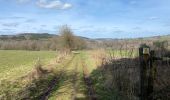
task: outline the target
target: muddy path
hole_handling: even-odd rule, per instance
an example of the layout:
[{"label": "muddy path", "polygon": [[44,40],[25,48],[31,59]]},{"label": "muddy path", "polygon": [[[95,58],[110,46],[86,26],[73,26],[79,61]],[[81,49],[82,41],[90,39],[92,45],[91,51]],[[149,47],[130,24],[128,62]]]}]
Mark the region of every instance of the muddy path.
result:
[{"label": "muddy path", "polygon": [[[90,74],[88,70],[88,67],[91,67],[86,64],[86,59],[83,59],[83,54],[75,54],[69,62],[68,60],[68,64],[67,62],[62,69],[59,74],[57,74],[55,78],[49,83],[48,88],[36,99],[39,100],[97,100],[96,94],[94,89],[92,79],[90,78]],[[58,87],[58,89],[54,91],[54,89],[57,85]],[[58,85],[59,83],[59,87]]]},{"label": "muddy path", "polygon": [[65,71],[64,72],[65,67],[67,67],[75,58],[75,54],[62,68],[60,72],[57,74],[55,76],[49,83],[48,88],[44,90],[45,91],[36,98],[38,100],[48,100],[49,96],[52,92],[55,87],[56,86],[60,83],[59,82],[61,79]]},{"label": "muddy path", "polygon": [[[56,94],[55,99],[60,100],[87,100],[86,97],[84,90],[85,90],[85,85],[82,79],[82,69],[80,57],[80,54],[76,54],[75,57],[75,58],[65,69],[65,76],[64,74],[62,81],[63,79],[63,82],[59,89],[59,90],[56,91],[55,96]],[[54,100],[54,98],[53,98],[49,100]]]}]

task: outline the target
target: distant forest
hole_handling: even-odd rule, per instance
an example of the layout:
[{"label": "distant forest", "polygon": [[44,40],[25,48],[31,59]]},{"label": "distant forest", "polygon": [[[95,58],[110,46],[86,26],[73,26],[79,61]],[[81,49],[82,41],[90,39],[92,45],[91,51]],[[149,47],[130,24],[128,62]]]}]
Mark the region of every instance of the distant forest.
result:
[{"label": "distant forest", "polygon": [[[54,50],[52,51],[59,50],[61,47],[61,42],[62,42],[59,35],[50,34],[46,33],[22,33],[24,34],[12,35],[1,35],[0,38],[0,49],[3,50],[33,50],[37,51],[42,50]],[[104,38],[92,39],[78,36],[74,36],[79,40],[77,41],[75,41],[78,46],[79,44],[79,48],[73,48],[76,49],[93,49],[104,48],[121,49],[125,49],[138,48],[140,44],[147,43],[145,44],[151,45],[156,41],[164,41],[166,40],[169,44],[170,40],[170,36],[168,35],[166,36],[161,36],[145,38],[129,39],[114,39]]]}]

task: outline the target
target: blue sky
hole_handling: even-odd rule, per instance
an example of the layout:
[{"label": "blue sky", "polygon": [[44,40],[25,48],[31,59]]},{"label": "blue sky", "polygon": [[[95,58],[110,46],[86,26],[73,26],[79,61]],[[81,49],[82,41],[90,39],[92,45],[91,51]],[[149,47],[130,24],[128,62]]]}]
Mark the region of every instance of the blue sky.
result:
[{"label": "blue sky", "polygon": [[144,37],[170,34],[170,0],[0,0],[0,34],[16,34],[26,32],[35,32],[35,33],[39,32],[43,33],[48,32],[48,33],[57,34],[60,26],[66,24],[70,26],[74,33],[74,34],[91,38],[129,38]]}]

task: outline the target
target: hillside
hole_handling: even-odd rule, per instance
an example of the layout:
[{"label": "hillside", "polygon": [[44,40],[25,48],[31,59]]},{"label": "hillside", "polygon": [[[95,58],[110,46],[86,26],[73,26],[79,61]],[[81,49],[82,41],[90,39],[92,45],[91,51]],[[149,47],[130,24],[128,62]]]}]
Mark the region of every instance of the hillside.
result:
[{"label": "hillside", "polygon": [[[0,35],[0,40],[7,40],[5,39],[9,40],[7,39],[16,40],[28,40],[26,39],[32,40],[36,40],[47,39],[59,36],[55,34],[43,33],[20,33],[22,34],[10,35]],[[157,40],[170,40],[170,35],[165,35],[163,36],[155,36],[151,37],[135,38],[129,38],[121,39],[105,38],[93,38],[95,39],[79,36],[79,37],[85,40],[89,40],[102,41],[118,41],[116,40],[123,41],[137,40],[141,41],[139,40],[154,40],[152,41]]]},{"label": "hillside", "polygon": [[[87,49],[91,49],[102,48],[112,47],[113,49],[128,48],[138,48],[140,44],[147,43],[145,44],[151,45],[156,41],[166,41],[170,42],[170,35],[166,35],[164,36],[157,36],[141,38],[137,38],[121,39],[103,38],[95,38],[97,39],[88,38],[80,36],[77,36],[81,39],[85,41],[87,45]],[[6,47],[10,45],[15,45],[12,43],[15,43],[19,45],[22,45],[28,42],[28,41],[35,42],[29,45],[32,45],[32,48],[34,48],[33,44],[40,45],[40,46],[44,45],[44,48],[54,48],[51,50],[55,50],[56,46],[54,45],[57,44],[60,42],[57,37],[58,37],[58,35],[45,33],[21,33],[23,34],[11,35],[0,35],[0,46],[4,48],[8,48]],[[2,45],[4,46],[1,46]]]},{"label": "hillside", "polygon": [[47,39],[51,38],[55,36],[57,36],[57,35],[45,33],[21,33],[23,34],[11,35],[0,35],[0,40],[36,40]]}]

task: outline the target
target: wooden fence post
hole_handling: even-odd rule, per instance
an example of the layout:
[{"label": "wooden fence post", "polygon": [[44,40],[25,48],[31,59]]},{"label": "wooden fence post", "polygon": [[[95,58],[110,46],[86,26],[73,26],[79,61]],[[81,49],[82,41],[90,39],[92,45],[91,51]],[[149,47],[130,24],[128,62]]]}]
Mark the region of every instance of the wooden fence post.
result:
[{"label": "wooden fence post", "polygon": [[154,86],[153,88],[154,84],[154,68],[153,64],[155,55],[155,53],[152,49],[152,51],[150,51],[150,63],[149,70],[148,83],[148,88],[147,92],[148,96],[148,100],[153,100],[153,93],[154,91],[153,90]]},{"label": "wooden fence post", "polygon": [[145,45],[141,45],[139,49],[139,53],[140,67],[140,100],[148,100],[148,83],[149,83],[148,79],[149,73],[148,71],[150,67],[150,47],[144,44]]}]

